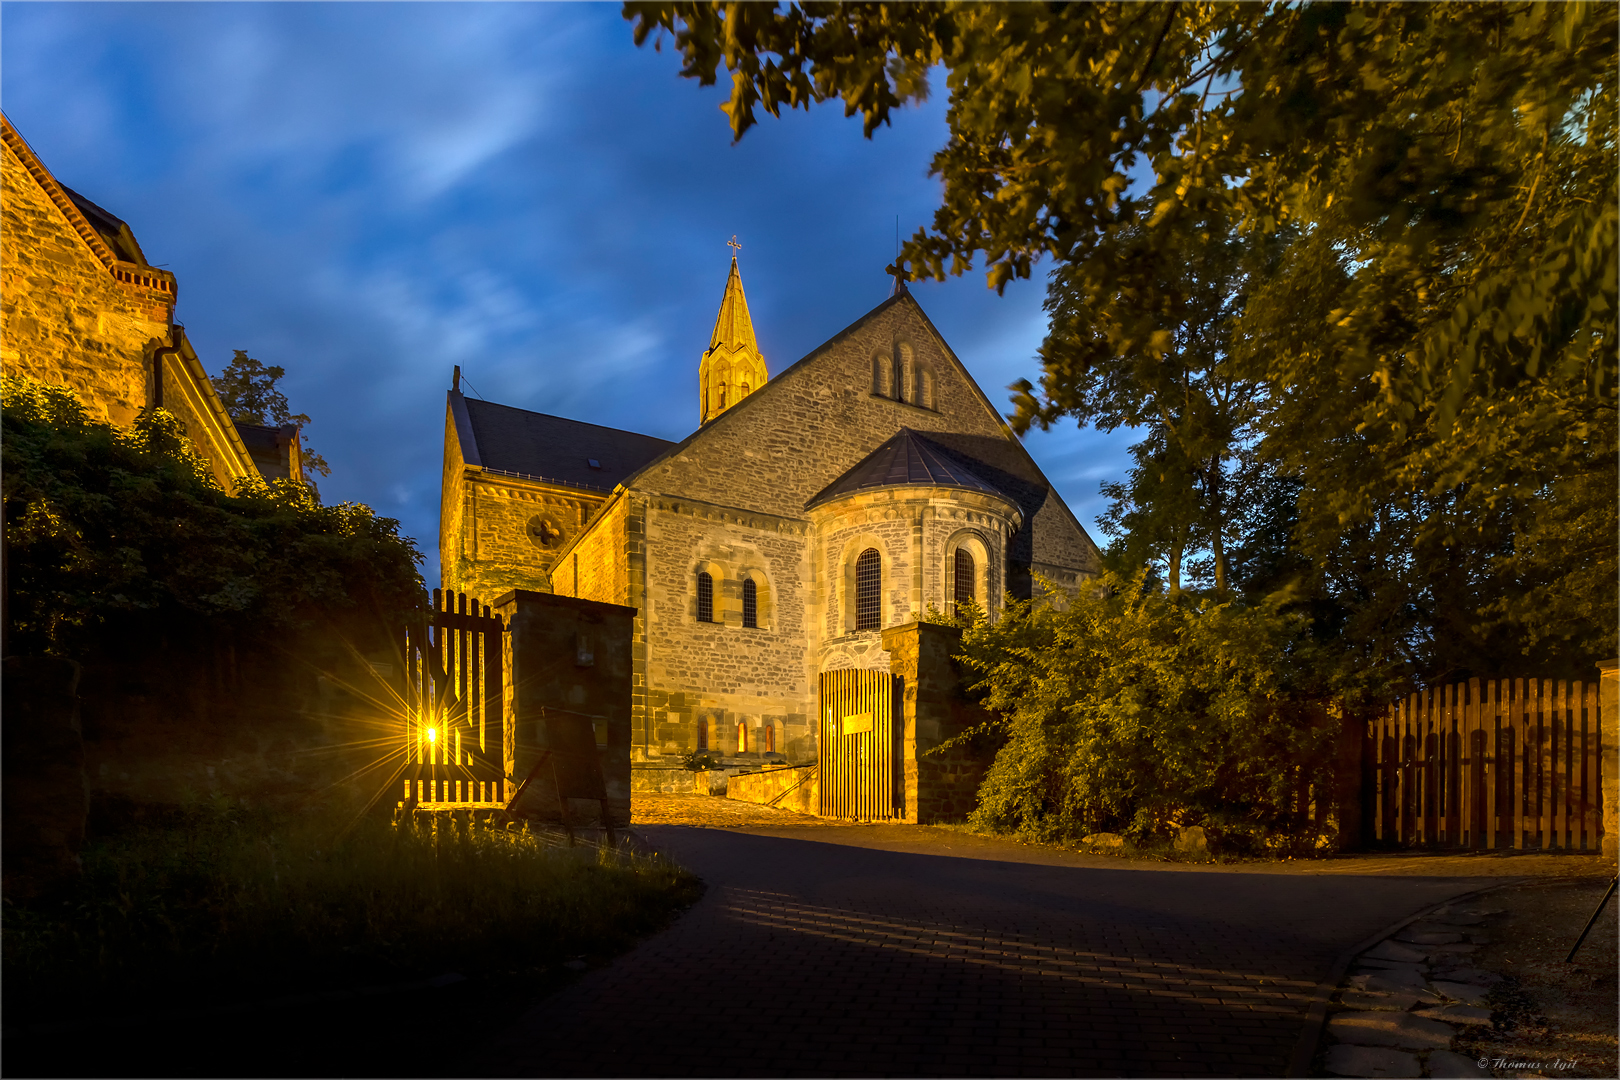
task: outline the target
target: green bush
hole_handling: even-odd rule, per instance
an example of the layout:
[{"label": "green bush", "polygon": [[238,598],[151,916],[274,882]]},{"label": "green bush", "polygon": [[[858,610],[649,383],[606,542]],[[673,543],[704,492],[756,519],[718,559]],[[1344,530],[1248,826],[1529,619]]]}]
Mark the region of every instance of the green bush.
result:
[{"label": "green bush", "polygon": [[1176,826],[1201,824],[1226,851],[1295,853],[1327,843],[1329,828],[1322,814],[1310,815],[1300,790],[1307,784],[1324,800],[1331,787],[1337,717],[1299,678],[1307,670],[1302,623],[1271,605],[1246,607],[1168,595],[1144,587],[1144,578],[1105,574],[1065,605],[1013,604],[996,623],[978,619],[964,633],[962,660],[978,680],[972,688],[998,719],[961,737],[1001,741],[971,821],[976,827],[1049,841],[1072,840],[1097,831],[1117,832],[1140,844],[1167,838]]},{"label": "green bush", "polygon": [[695,900],[700,888],[694,877],[663,860],[599,849],[551,846],[540,836],[462,817],[398,823],[363,817],[345,831],[343,820],[320,814],[273,814],[220,804],[189,808],[162,825],[136,829],[93,843],[84,854],[84,878],[70,893],[24,906],[6,905],[4,932],[8,1008],[37,1015],[72,1006],[129,1008],[134,1001],[159,1000],[178,1006],[431,977],[453,970],[467,976],[529,970],[580,956],[609,954],[662,925],[676,909]]},{"label": "green bush", "polygon": [[94,420],[68,389],[8,376],[0,386],[10,651],[17,654],[51,653],[81,659],[96,653],[112,626],[123,630],[123,639],[174,634],[183,637],[230,631],[241,641],[283,641],[288,632],[335,619],[389,626],[425,604],[425,590],[416,568],[423,558],[413,541],[398,535],[398,523],[354,502],[323,507],[310,488],[295,481],[247,481],[234,492],[225,492],[184,437],[180,422],[162,409],[144,410],[129,430]]}]

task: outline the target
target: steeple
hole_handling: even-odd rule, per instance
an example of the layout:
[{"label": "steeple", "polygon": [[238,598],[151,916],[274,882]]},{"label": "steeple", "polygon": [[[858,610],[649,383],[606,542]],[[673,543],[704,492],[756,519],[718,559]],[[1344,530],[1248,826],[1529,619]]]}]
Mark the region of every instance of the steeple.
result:
[{"label": "steeple", "polygon": [[[735,252],[710,343],[700,362],[700,425],[708,422],[761,386],[769,377],[765,362],[757,345],[740,276]],[[730,246],[739,248],[734,236]]]}]

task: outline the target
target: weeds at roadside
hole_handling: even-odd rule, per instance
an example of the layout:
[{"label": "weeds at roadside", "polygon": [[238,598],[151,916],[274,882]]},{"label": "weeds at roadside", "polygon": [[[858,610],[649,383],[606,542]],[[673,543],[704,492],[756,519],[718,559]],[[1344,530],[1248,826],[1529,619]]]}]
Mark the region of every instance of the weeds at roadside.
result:
[{"label": "weeds at roadside", "polygon": [[658,927],[702,892],[695,877],[664,860],[608,849],[556,847],[521,828],[504,828],[464,816],[395,823],[368,818],[341,836],[342,824],[320,815],[289,815],[213,806],[190,809],[177,818],[103,839],[84,852],[84,878],[67,893],[23,905],[6,904],[3,931],[8,1020],[15,1022],[76,1010],[176,1007],[429,977],[451,971],[469,976],[530,970],[586,955],[608,955]]}]

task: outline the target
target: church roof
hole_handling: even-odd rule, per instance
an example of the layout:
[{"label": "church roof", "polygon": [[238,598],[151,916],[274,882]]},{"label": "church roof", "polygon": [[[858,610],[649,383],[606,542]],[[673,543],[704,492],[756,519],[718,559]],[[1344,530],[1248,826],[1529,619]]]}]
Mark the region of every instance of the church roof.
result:
[{"label": "church roof", "polygon": [[475,446],[463,448],[464,461],[492,470],[575,486],[611,491],[617,484],[674,444],[659,438],[465,397],[451,390],[452,409],[459,405],[464,411]]},{"label": "church roof", "polygon": [[758,351],[754,332],[740,276],[737,260],[733,257],[727,282],[708,350],[713,352],[719,349],[729,352],[744,349]]},{"label": "church roof", "polygon": [[923,486],[952,487],[993,495],[1017,503],[1008,494],[979,478],[946,449],[910,428],[902,428],[899,432],[816,495],[806,504],[807,508],[856,492],[887,487]]}]

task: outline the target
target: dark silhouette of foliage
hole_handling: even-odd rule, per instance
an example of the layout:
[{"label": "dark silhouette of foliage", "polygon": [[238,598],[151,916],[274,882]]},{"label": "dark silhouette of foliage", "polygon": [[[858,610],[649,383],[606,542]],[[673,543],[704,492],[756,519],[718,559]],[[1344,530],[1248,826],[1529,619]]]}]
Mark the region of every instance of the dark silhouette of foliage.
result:
[{"label": "dark silhouette of foliage", "polygon": [[7,610],[11,651],[84,657],[101,649],[107,625],[150,635],[229,626],[241,640],[268,640],[324,621],[354,619],[388,627],[426,604],[417,564],[423,559],[413,540],[398,535],[398,523],[354,502],[322,507],[304,484],[250,482],[235,493],[224,492],[184,437],[176,419],[161,409],[143,411],[129,430],[93,420],[69,390],[7,376],[4,382],[3,425]]},{"label": "dark silhouette of foliage", "polygon": [[1197,585],[1235,586],[1234,548],[1253,569],[1264,541],[1272,588],[1290,587],[1337,639],[1341,691],[1374,699],[1412,678],[1439,681],[1512,669],[1589,676],[1592,660],[1616,653],[1616,432],[1620,209],[1614,168],[1620,10],[1596,3],[735,4],[649,1],[624,4],[638,43],[672,37],[686,76],[708,86],[730,72],[730,125],[737,138],[765,114],[839,98],[870,136],[902,105],[927,98],[929,71],[945,70],[950,138],[931,163],[944,192],[933,222],[904,245],[915,277],[965,273],[982,253],[992,288],[1029,275],[1043,255],[1054,261],[1041,379],[1015,385],[1015,427],[1069,418],[1144,427],[1131,477],[1113,489],[1120,564],[1151,560],[1172,587],[1184,568]]}]

